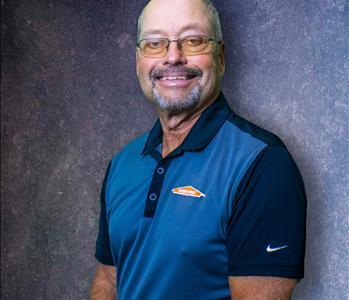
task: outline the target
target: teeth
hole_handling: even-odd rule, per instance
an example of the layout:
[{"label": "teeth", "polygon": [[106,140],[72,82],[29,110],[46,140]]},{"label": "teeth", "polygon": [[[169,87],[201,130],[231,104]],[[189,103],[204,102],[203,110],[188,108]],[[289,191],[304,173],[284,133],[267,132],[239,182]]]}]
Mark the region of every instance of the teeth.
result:
[{"label": "teeth", "polygon": [[164,76],[166,77],[161,77],[160,80],[187,80],[187,76]]}]

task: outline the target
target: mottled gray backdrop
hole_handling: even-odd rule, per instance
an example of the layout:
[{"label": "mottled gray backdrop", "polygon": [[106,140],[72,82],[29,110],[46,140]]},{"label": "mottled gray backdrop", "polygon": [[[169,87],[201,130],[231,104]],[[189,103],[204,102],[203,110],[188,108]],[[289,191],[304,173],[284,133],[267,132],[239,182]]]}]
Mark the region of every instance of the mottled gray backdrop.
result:
[{"label": "mottled gray backdrop", "polygon": [[[136,19],[144,1],[78,0],[53,1],[47,0],[2,0],[1,47],[2,51],[1,122],[1,299],[86,299],[94,271],[94,244],[97,231],[99,207],[99,188],[109,159],[126,143],[151,127],[156,117],[154,109],[144,100],[135,75],[135,57]],[[305,278],[296,289],[293,299],[348,299],[348,248],[348,184],[348,3],[344,0],[239,0],[225,1],[215,1],[221,16],[226,46],[227,69],[222,88],[235,111],[259,125],[278,134],[285,142],[296,160],[304,177],[308,198],[308,228]]]}]

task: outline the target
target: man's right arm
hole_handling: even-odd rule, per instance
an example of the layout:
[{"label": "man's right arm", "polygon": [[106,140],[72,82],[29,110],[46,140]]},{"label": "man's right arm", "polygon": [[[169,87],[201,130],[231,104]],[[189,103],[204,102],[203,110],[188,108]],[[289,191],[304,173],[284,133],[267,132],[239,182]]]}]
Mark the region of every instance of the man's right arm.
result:
[{"label": "man's right arm", "polygon": [[116,300],[116,270],[115,266],[110,266],[102,264],[98,264],[96,270],[95,276],[93,281],[90,295],[91,295],[90,300]]}]

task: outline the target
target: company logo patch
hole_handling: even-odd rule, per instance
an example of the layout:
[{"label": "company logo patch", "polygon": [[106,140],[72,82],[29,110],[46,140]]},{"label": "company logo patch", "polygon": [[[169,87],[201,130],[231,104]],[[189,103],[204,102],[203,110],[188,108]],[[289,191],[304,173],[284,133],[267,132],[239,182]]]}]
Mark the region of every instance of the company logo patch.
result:
[{"label": "company logo patch", "polygon": [[203,197],[205,197],[205,194],[204,194],[198,190],[191,186],[183,186],[185,187],[181,187],[173,188],[172,191],[174,194],[178,194],[186,196],[194,197],[198,198]]}]

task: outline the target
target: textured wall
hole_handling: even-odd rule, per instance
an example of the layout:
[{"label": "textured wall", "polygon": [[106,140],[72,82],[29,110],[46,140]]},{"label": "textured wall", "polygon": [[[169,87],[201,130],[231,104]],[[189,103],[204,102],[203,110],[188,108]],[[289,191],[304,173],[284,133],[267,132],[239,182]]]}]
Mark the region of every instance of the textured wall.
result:
[{"label": "textured wall", "polygon": [[[136,18],[142,6],[142,1],[81,0],[51,1],[2,0],[2,41],[1,130],[1,299],[86,299],[93,274],[95,262],[93,257],[99,210],[98,194],[104,171],[111,156],[130,140],[151,127],[156,117],[155,111],[143,98],[135,74],[134,46],[136,31]],[[226,44],[227,69],[223,84],[223,90],[235,110],[252,121],[278,134],[286,143],[302,171],[308,195],[308,237],[305,278],[295,291],[294,299],[347,299],[349,291],[348,284],[348,193],[349,189],[348,168],[348,4],[343,0],[308,0],[304,1],[266,0],[224,1],[215,1],[221,16]]]}]

